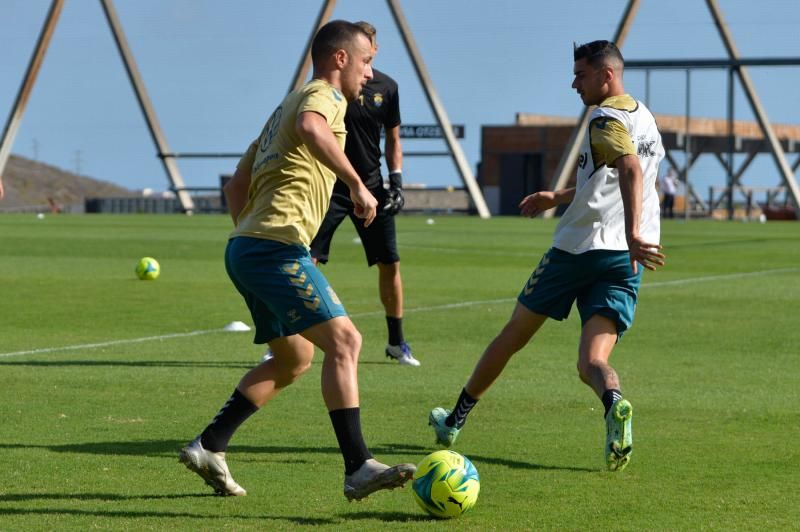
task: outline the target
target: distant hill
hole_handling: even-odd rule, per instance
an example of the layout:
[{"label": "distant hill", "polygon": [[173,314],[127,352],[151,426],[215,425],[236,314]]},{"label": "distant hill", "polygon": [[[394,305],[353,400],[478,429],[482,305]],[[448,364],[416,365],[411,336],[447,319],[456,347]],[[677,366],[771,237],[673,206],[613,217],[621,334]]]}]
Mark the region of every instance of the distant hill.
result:
[{"label": "distant hill", "polygon": [[82,212],[85,197],[118,197],[137,196],[139,193],[111,183],[75,174],[44,163],[37,162],[11,154],[3,175],[3,184],[6,197],[0,201],[0,212],[48,210],[50,198],[65,211]]}]

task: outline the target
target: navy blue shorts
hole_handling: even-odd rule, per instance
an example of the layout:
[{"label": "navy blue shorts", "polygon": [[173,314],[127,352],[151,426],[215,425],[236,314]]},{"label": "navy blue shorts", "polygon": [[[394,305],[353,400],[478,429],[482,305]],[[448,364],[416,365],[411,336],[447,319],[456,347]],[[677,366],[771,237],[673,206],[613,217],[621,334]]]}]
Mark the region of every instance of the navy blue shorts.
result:
[{"label": "navy blue shorts", "polygon": [[306,248],[300,245],[290,245],[270,240],[240,236],[229,240],[225,255],[225,263],[228,274],[248,306],[256,328],[254,343],[263,344],[275,338],[296,334],[312,326],[347,314],[341,302],[322,273],[313,263]]},{"label": "navy blue shorts", "polygon": [[593,250],[574,255],[552,247],[544,255],[519,295],[518,301],[530,310],[557,320],[568,318],[572,305],[576,301],[583,325],[596,313],[608,318],[616,323],[619,338],[632,325],[638,294],[638,290],[644,268],[640,266],[637,274],[633,274],[628,251]]}]

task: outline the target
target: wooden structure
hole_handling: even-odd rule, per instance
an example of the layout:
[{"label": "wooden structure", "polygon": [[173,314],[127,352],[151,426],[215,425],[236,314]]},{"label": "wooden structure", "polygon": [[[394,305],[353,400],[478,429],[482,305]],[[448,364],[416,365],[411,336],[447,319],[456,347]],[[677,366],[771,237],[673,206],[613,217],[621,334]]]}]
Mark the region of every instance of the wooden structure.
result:
[{"label": "wooden structure", "polygon": [[[573,138],[578,119],[572,118],[518,113],[515,124],[507,126],[486,126],[482,127],[480,181],[490,209],[495,214],[518,214],[517,205],[523,196],[541,190],[549,190],[551,177],[556,174],[564,152]],[[662,135],[667,161],[680,175],[688,168],[677,163],[673,153],[678,152],[688,153],[688,167],[692,166],[702,154],[713,155],[726,170],[727,164],[726,156],[733,145],[734,153],[748,154],[734,174],[734,187],[745,196],[751,193],[750,188],[741,184],[741,177],[758,154],[771,152],[759,123],[748,121],[733,121],[733,144],[729,135],[729,122],[725,119],[691,118],[688,124],[685,116],[655,114]],[[793,169],[800,167],[800,126],[773,124],[772,128],[784,152],[799,154]],[[710,214],[725,199],[727,187],[718,187],[719,196],[706,197],[694,190],[690,181],[688,186],[691,206],[696,212]],[[778,193],[787,191],[784,187],[775,187],[769,191],[765,202],[773,201]],[[568,173],[574,183],[575,170],[574,162]]]}]

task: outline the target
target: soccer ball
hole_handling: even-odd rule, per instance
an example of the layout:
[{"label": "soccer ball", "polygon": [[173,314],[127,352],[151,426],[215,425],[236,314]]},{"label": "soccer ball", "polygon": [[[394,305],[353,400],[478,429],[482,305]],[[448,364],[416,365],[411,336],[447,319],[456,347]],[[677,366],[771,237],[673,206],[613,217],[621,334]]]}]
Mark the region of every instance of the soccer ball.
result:
[{"label": "soccer ball", "polygon": [[135,273],[140,280],[154,280],[159,276],[160,270],[159,264],[153,257],[145,257],[140,259],[135,268]]},{"label": "soccer ball", "polygon": [[469,459],[453,451],[447,450],[440,450],[426,456],[419,464],[413,478],[411,491],[414,498],[423,510],[436,517],[443,518],[450,518],[457,517],[473,508],[476,502],[480,489],[480,479],[476,469]]}]

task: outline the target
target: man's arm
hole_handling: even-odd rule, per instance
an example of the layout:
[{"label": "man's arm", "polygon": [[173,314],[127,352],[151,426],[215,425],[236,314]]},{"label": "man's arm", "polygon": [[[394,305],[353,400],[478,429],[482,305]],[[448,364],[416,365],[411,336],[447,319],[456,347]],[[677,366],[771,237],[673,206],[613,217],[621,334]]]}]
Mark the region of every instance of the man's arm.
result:
[{"label": "man's arm", "polygon": [[533,194],[526,197],[520,202],[519,207],[523,216],[530,217],[534,217],[547,210],[562,204],[570,203],[574,199],[575,191],[575,187],[563,189],[556,191],[541,191]]},{"label": "man's arm", "polygon": [[357,173],[345,155],[327,121],[321,114],[311,111],[299,113],[295,125],[296,131],[313,156],[329,168],[349,187],[357,216],[365,219],[365,226],[369,225],[375,217],[377,201],[363,184]]},{"label": "man's arm", "polygon": [[2,177],[0,175],[0,200],[2,200],[4,196],[4,190],[2,181]]},{"label": "man's arm", "polygon": [[231,215],[235,226],[238,225],[238,219],[247,202],[251,177],[251,173],[255,158],[258,143],[257,140],[251,143],[238,163],[233,177],[227,182],[223,188],[223,192]]},{"label": "man's arm", "polygon": [[661,245],[644,242],[639,235],[639,225],[642,212],[643,180],[639,158],[635,155],[625,155],[616,159],[613,164],[619,172],[619,183],[624,209],[626,239],[628,243],[632,268],[634,273],[638,273],[637,263],[641,264],[646,268],[652,270],[664,265],[664,255],[659,252]]},{"label": "man's arm", "polygon": [[385,130],[385,156],[388,168],[390,174],[396,172],[402,171],[403,161],[402,147],[400,139],[400,127],[399,125]]},{"label": "man's arm", "polygon": [[237,168],[233,176],[224,186],[223,191],[234,225],[237,225],[238,218],[247,202],[251,176],[250,166]]}]

